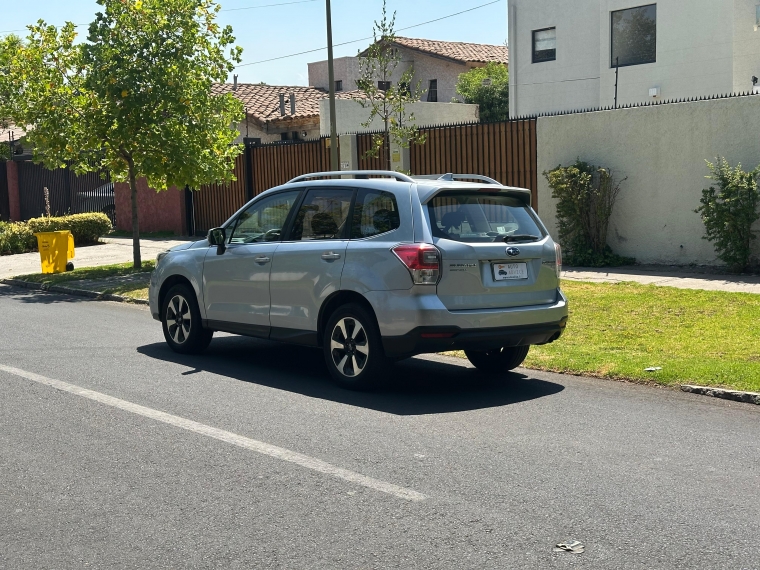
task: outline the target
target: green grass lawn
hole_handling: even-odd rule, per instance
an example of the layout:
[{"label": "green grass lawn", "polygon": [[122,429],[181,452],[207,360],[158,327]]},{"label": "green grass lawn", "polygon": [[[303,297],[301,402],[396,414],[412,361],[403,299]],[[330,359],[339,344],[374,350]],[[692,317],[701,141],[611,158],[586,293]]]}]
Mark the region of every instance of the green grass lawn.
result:
[{"label": "green grass lawn", "polygon": [[121,295],[137,299],[147,299],[148,293],[147,282],[151,271],[155,268],[154,260],[143,261],[141,269],[136,270],[131,262],[97,267],[87,267],[68,272],[56,274],[35,274],[19,276],[15,278],[31,282],[52,285],[59,285],[81,280],[101,280],[140,274],[144,274],[145,280],[138,283],[119,283],[109,284],[105,287],[99,287],[97,290],[107,293]]},{"label": "green grass lawn", "polygon": [[[562,287],[570,301],[570,316],[567,329],[562,338],[550,345],[532,347],[525,364],[529,368],[621,379],[654,381],[663,384],[687,384],[710,385],[760,392],[760,295],[680,289],[631,283],[603,284],[564,281]],[[646,367],[663,367],[659,372],[644,372]]]}]

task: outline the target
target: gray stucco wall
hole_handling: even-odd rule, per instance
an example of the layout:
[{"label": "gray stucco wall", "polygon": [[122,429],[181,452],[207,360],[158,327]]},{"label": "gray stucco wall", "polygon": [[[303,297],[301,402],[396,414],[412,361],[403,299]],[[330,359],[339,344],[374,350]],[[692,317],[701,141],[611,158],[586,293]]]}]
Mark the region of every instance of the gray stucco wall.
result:
[{"label": "gray stucco wall", "polygon": [[[556,237],[556,207],[547,183],[541,173],[560,165],[570,165],[576,158],[612,169],[618,179],[626,178],[611,220],[608,242],[617,253],[633,257],[643,263],[719,265],[712,244],[702,239],[704,228],[699,216],[692,211],[698,207],[702,189],[710,186],[705,159],[713,162],[716,156],[726,157],[733,166],[740,161],[747,171],[760,164],[760,96],[747,97],[539,118],[537,128],[539,186],[538,191],[538,211],[552,234]],[[755,242],[756,253],[760,253],[760,244]]]}]

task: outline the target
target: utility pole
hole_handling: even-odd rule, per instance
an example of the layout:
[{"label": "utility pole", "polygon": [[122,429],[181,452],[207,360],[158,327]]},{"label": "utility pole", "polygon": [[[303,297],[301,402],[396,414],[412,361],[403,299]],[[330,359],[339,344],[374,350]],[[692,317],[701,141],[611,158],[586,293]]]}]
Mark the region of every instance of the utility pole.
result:
[{"label": "utility pole", "polygon": [[327,41],[328,45],[329,106],[330,108],[330,127],[331,171],[339,171],[339,166],[337,130],[335,94],[334,65],[333,54],[332,30],[331,19],[331,9],[330,0],[326,0]]},{"label": "utility pole", "polygon": [[616,68],[615,83],[614,108],[618,107],[618,84],[619,62],[619,57],[616,57],[616,63],[615,70]]}]

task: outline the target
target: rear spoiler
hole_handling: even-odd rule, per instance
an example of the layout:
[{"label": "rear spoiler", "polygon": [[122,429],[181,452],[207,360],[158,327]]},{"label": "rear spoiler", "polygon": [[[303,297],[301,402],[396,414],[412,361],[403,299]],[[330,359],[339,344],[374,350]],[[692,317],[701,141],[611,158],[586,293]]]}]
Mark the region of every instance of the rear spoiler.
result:
[{"label": "rear spoiler", "polygon": [[458,192],[468,192],[490,194],[496,193],[516,198],[520,200],[527,206],[532,206],[532,194],[529,189],[503,186],[497,183],[493,184],[470,184],[460,187],[448,185],[441,187],[433,187],[426,185],[418,185],[418,192],[421,204],[427,204],[434,198],[442,193],[453,191]]}]

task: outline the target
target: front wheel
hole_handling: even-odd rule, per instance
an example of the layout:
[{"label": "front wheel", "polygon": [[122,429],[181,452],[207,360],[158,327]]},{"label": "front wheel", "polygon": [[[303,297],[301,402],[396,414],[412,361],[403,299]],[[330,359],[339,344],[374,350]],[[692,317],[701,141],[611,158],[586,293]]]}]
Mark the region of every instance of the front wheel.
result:
[{"label": "front wheel", "polygon": [[516,347],[505,347],[489,351],[478,351],[466,350],[465,354],[470,362],[477,368],[482,371],[490,373],[497,373],[510,371],[522,364],[526,357],[529,351],[530,346],[520,346]]},{"label": "front wheel", "polygon": [[173,351],[184,354],[197,354],[203,352],[211,342],[214,331],[203,328],[195,293],[187,285],[176,285],[169,290],[165,298],[161,311],[163,330],[166,341]]},{"label": "front wheel", "polygon": [[364,308],[357,304],[347,304],[336,310],[329,319],[324,333],[323,344],[325,360],[332,377],[341,387],[357,390],[364,390],[372,388],[381,380],[388,365],[383,349],[378,329],[374,319]]}]

